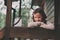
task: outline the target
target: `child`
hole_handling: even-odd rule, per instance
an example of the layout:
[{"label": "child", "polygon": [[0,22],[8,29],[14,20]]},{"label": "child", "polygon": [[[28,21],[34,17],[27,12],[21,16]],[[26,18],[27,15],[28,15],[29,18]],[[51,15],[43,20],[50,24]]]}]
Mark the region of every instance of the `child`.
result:
[{"label": "child", "polygon": [[40,26],[38,27],[41,27],[47,29],[54,30],[54,25],[51,23],[47,21],[46,20],[47,17],[46,16],[44,12],[41,8],[36,8],[38,9],[34,10],[33,15],[33,19],[32,17],[33,21],[29,23],[28,22],[28,27],[32,28]]}]

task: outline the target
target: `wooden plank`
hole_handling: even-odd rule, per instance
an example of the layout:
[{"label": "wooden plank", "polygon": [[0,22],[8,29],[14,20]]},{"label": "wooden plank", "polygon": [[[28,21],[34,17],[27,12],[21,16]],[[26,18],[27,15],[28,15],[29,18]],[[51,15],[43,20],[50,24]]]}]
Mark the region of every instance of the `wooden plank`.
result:
[{"label": "wooden plank", "polygon": [[[16,28],[11,28],[10,33],[11,38],[17,37],[24,38],[31,38],[31,39],[35,38],[39,38],[40,40],[40,38],[44,39],[49,38],[54,38],[54,36],[51,30],[47,30],[42,28],[28,28],[18,27],[14,27]],[[49,31],[50,31],[50,32],[49,33]]]}]

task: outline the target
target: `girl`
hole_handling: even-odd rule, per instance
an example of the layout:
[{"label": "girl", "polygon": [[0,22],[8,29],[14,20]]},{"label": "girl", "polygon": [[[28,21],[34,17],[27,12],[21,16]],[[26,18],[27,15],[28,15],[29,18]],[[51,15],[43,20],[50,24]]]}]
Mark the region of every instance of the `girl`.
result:
[{"label": "girl", "polygon": [[36,8],[38,9],[34,10],[33,15],[33,19],[32,17],[33,21],[29,23],[28,22],[28,27],[32,28],[40,26],[38,27],[41,27],[47,29],[54,30],[54,25],[51,23],[47,21],[46,20],[47,17],[46,16],[44,12],[41,8]]}]

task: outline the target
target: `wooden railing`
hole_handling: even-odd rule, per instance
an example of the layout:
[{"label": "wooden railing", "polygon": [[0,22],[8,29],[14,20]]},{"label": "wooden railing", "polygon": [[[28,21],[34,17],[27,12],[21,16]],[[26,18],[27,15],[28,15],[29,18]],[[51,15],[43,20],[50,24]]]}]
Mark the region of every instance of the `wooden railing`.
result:
[{"label": "wooden railing", "polygon": [[17,27],[12,27],[14,28],[11,28],[10,33],[11,38],[12,37],[16,37],[29,38],[43,38],[41,39],[48,38],[54,38],[54,32],[51,30],[49,30],[41,28],[29,28],[19,27],[21,28]]},{"label": "wooden railing", "polygon": [[[43,39],[47,39],[52,38],[54,39],[55,38],[54,31],[53,30],[49,30],[41,28],[30,28],[18,27],[11,27],[10,32],[10,37],[12,38],[16,37],[23,38],[32,38],[30,39],[36,38],[41,39],[39,38]],[[1,30],[0,33],[0,38],[1,40],[4,36],[4,30]]]}]

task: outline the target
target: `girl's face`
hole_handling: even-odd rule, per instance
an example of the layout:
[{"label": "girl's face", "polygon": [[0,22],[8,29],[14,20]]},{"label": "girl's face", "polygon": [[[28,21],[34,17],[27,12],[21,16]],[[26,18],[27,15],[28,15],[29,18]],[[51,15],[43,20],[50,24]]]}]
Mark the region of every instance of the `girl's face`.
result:
[{"label": "girl's face", "polygon": [[42,20],[42,15],[39,13],[33,14],[34,16],[34,21],[37,22],[41,22]]}]

